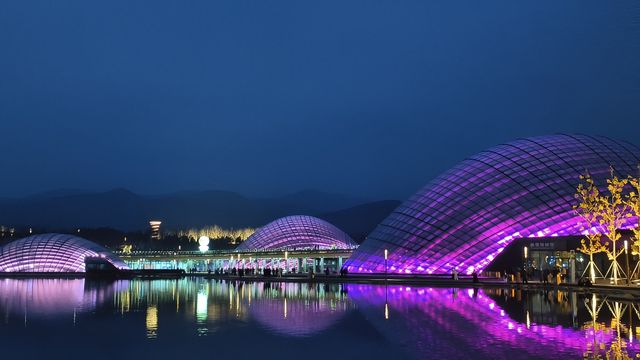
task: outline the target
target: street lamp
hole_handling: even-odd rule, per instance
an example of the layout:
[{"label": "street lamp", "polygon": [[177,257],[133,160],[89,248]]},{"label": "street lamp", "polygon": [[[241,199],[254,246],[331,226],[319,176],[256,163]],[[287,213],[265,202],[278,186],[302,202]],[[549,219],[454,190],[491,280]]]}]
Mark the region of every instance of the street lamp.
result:
[{"label": "street lamp", "polygon": [[288,252],[286,249],[284,254],[285,256],[285,273],[289,272],[288,271]]},{"label": "street lamp", "polygon": [[388,250],[386,249],[384,249],[384,253],[385,267],[385,281],[387,278],[387,271],[388,255]]}]

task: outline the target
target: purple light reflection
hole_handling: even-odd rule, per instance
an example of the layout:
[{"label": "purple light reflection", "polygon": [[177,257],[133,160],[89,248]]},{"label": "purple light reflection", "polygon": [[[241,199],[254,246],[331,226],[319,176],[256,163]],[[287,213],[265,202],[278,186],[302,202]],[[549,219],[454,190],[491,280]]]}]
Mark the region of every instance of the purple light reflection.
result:
[{"label": "purple light reflection", "polygon": [[116,290],[116,285],[105,286],[105,282],[95,286],[86,283],[85,279],[18,279],[6,278],[0,280],[0,308],[3,314],[10,315],[18,315],[22,319],[27,317],[47,317],[72,314],[80,312],[94,311],[99,304],[107,303],[112,300],[113,295]]},{"label": "purple light reflection", "polygon": [[[613,332],[587,330],[576,330],[560,326],[552,326],[537,324],[526,324],[513,319],[490,297],[480,289],[474,297],[474,289],[460,289],[455,296],[451,289],[435,288],[413,288],[398,286],[389,286],[386,292],[384,288],[365,285],[349,286],[349,295],[362,311],[366,312],[376,327],[395,341],[400,341],[416,345],[411,349],[416,355],[440,351],[454,357],[466,357],[494,359],[511,359],[518,358],[527,359],[533,357],[547,358],[552,353],[560,356],[581,357],[595,337],[601,343],[610,343],[614,338]],[[637,346],[632,343],[627,345],[627,349],[632,355],[638,352]],[[389,320],[384,320],[382,314],[386,302],[389,308]]]},{"label": "purple light reflection", "polygon": [[253,301],[249,309],[251,317],[273,332],[288,336],[305,337],[315,335],[328,329],[340,320],[351,308],[350,303],[346,301],[342,301],[333,303],[326,300],[314,299],[309,300],[293,298],[282,298],[278,299],[258,299]]}]

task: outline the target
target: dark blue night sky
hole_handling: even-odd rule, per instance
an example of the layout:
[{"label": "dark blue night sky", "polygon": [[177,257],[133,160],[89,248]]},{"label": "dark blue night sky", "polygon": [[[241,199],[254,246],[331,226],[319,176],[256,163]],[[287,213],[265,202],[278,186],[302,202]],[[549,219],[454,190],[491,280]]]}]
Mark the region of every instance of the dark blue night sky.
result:
[{"label": "dark blue night sky", "polygon": [[16,196],[59,188],[102,190],[121,187],[148,194],[190,189],[225,189],[252,195],[276,195],[308,188],[375,198],[405,198],[438,174],[479,150],[520,137],[562,132],[602,135],[640,143],[640,7],[636,1],[395,1],[159,1],[42,1],[2,0],[0,8],[0,196]]}]

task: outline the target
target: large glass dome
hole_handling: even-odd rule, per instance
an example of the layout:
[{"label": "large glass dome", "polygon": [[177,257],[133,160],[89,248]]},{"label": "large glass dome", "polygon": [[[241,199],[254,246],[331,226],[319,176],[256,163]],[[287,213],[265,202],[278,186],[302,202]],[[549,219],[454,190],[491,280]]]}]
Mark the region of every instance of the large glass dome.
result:
[{"label": "large glass dome", "polygon": [[72,272],[81,273],[85,272],[85,257],[102,257],[119,269],[128,269],[127,265],[105,248],[88,240],[75,236],[64,234],[39,234],[16,240],[0,248],[0,272]]},{"label": "large glass dome", "polygon": [[381,273],[385,271],[384,249],[388,250],[387,271],[398,273],[450,273],[454,268],[467,273],[484,269],[513,239],[526,237],[549,237],[581,234],[581,225],[572,208],[575,203],[574,195],[581,175],[588,171],[599,184],[604,184],[612,168],[621,176],[637,174],[640,161],[640,149],[634,145],[606,138],[581,135],[554,135],[522,139],[494,147],[463,161],[428,184],[400,206],[378,226],[345,264],[350,272]]},{"label": "large glass dome", "polygon": [[333,225],[323,220],[310,216],[297,215],[280,218],[260,228],[245,241],[238,246],[237,250],[243,251],[252,250],[308,249],[349,249],[358,245],[345,233]]}]

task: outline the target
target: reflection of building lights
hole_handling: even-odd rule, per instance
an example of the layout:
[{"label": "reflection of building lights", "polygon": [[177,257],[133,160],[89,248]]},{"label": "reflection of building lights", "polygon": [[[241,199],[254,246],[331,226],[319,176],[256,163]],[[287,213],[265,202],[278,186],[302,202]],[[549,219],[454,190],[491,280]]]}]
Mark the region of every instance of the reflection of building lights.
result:
[{"label": "reflection of building lights", "polygon": [[153,339],[157,338],[158,322],[158,314],[156,306],[148,306],[146,314],[146,320],[147,338]]},{"label": "reflection of building lights", "polygon": [[284,319],[288,318],[287,317],[287,299],[285,296],[284,301]]},{"label": "reflection of building lights", "polygon": [[202,322],[206,321],[208,313],[208,292],[206,288],[200,290],[197,295],[196,306],[196,319],[198,323],[202,323]]},{"label": "reflection of building lights", "polygon": [[388,303],[385,303],[384,316],[385,314],[385,320],[388,320],[389,318],[389,312]]},{"label": "reflection of building lights", "polygon": [[526,325],[527,329],[530,329],[530,314],[528,310],[526,312]]}]

